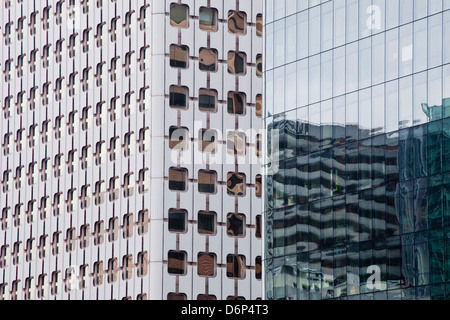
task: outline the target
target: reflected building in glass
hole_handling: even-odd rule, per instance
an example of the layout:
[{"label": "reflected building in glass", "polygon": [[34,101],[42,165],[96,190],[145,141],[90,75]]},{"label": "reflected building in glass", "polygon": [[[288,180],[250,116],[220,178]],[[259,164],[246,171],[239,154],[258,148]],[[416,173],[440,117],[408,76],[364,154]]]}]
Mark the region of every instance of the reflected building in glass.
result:
[{"label": "reflected building in glass", "polygon": [[265,123],[270,138],[264,179],[265,223],[264,281],[266,299],[450,299],[450,0],[413,1],[369,0],[326,1],[312,0],[266,0],[264,89]]}]

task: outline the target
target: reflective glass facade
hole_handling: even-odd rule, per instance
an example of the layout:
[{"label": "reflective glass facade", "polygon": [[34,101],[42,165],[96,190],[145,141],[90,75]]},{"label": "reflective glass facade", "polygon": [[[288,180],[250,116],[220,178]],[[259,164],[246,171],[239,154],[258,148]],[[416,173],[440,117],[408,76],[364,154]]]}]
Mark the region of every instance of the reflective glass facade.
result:
[{"label": "reflective glass facade", "polygon": [[267,299],[448,299],[450,295],[450,0],[338,0],[330,1],[282,0],[266,0],[264,80],[265,124],[269,132],[265,181],[265,250],[263,260],[265,271],[265,294]]}]

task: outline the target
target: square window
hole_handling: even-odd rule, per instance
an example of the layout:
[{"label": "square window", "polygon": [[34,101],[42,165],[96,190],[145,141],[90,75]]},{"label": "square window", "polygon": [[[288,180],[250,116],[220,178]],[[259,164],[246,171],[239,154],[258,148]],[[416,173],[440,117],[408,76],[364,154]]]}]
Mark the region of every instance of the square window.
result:
[{"label": "square window", "polygon": [[169,90],[169,104],[171,108],[180,109],[186,110],[188,108],[189,96],[189,90],[188,88],[184,86],[180,86],[172,85]]},{"label": "square window", "polygon": [[169,274],[178,275],[185,275],[187,272],[187,253],[183,251],[169,251],[168,254],[168,272]]},{"label": "square window", "polygon": [[237,132],[228,132],[227,135],[227,153],[231,155],[245,155],[246,153],[246,136],[244,132],[240,132],[236,131]]},{"label": "square window", "polygon": [[184,69],[188,68],[189,62],[189,47],[184,45],[180,45],[172,44],[170,46],[170,66],[174,68],[180,68]]},{"label": "square window", "polygon": [[227,274],[227,277],[231,278],[240,279],[244,279],[246,275],[246,259],[244,255],[231,255],[231,254],[227,256],[227,266],[226,270]]},{"label": "square window", "polygon": [[217,137],[218,134],[216,130],[210,129],[200,129],[199,134],[199,151],[203,152],[216,153]]},{"label": "square window", "polygon": [[204,277],[214,277],[216,276],[217,264],[217,258],[216,254],[212,253],[207,253],[201,252],[198,254],[197,265],[197,272],[199,276]]},{"label": "square window", "polygon": [[168,226],[170,232],[179,233],[187,233],[188,214],[187,210],[179,209],[170,209],[169,211]]},{"label": "square window", "polygon": [[213,171],[203,170],[199,170],[198,175],[198,190],[200,193],[215,194],[217,190],[216,191],[217,177],[217,172]]},{"label": "square window", "polygon": [[189,26],[189,6],[184,4],[171,3],[170,6],[170,24],[173,26],[177,27],[188,28]]},{"label": "square window", "polygon": [[245,174],[241,173],[235,173],[231,172],[227,174],[227,191],[228,195],[235,196],[245,196],[246,190],[245,191],[246,182],[246,178]]},{"label": "square window", "polygon": [[186,127],[181,127],[171,126],[169,129],[169,148],[172,149],[183,150],[187,150],[188,148],[189,136],[189,131]]},{"label": "square window", "polygon": [[216,235],[217,216],[216,212],[203,211],[199,211],[198,216],[198,232],[199,234],[208,235]]},{"label": "square window", "polygon": [[245,35],[246,33],[247,16],[245,12],[239,11],[230,10],[228,13],[228,32],[236,34]]},{"label": "square window", "polygon": [[217,20],[218,14],[218,10],[214,8],[200,7],[199,14],[199,25],[200,29],[205,30],[212,31],[214,32],[218,30]]},{"label": "square window", "polygon": [[187,191],[188,174],[188,170],[184,168],[177,168],[173,167],[169,169],[169,189],[173,191]]},{"label": "square window", "polygon": [[217,111],[218,99],[218,94],[216,90],[210,89],[205,89],[203,88],[199,90],[199,109],[200,111],[211,112],[215,112]]},{"label": "square window", "polygon": [[216,49],[200,48],[199,53],[199,69],[202,71],[216,72],[217,71],[218,59],[218,53]]},{"label": "square window", "polygon": [[245,52],[228,51],[228,72],[231,74],[242,75],[246,75],[247,56]]},{"label": "square window", "polygon": [[246,218],[244,214],[229,213],[227,216],[227,234],[232,237],[245,237],[246,225]]},{"label": "square window", "polygon": [[227,110],[229,114],[240,115],[245,115],[246,111],[245,106],[246,108],[246,94],[242,92],[230,92],[228,93],[227,106]]}]

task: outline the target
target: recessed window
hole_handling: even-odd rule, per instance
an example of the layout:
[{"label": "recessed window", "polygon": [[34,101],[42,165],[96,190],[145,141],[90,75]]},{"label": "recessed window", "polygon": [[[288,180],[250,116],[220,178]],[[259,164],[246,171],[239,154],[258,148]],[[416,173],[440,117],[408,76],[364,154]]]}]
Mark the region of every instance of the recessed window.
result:
[{"label": "recessed window", "polygon": [[179,109],[183,109],[184,110],[188,108],[189,96],[189,91],[188,87],[182,86],[178,86],[172,85],[169,90],[170,95],[169,96],[169,103],[171,108]]},{"label": "recessed window", "polygon": [[168,254],[168,273],[174,275],[185,275],[187,272],[187,253],[183,251],[169,251]]},{"label": "recessed window", "polygon": [[227,234],[232,237],[244,237],[245,235],[246,218],[244,214],[229,213],[227,216]]},{"label": "recessed window", "polygon": [[228,32],[236,34],[245,35],[246,33],[247,16],[245,12],[239,11],[230,10],[228,13]]},{"label": "recessed window", "polygon": [[173,26],[177,27],[188,28],[189,26],[189,6],[184,4],[171,3],[170,8],[170,24]]},{"label": "recessed window", "polygon": [[215,194],[216,192],[217,176],[217,172],[213,171],[203,170],[199,170],[198,175],[198,191],[201,193],[211,194]]},{"label": "recessed window", "polygon": [[215,277],[216,275],[217,256],[213,253],[207,253],[201,252],[198,254],[197,265],[197,272],[199,276],[204,277]]},{"label": "recessed window", "polygon": [[188,129],[184,127],[179,127],[173,126],[169,128],[169,147],[170,149],[183,150],[187,150],[188,148],[189,136],[189,131]]},{"label": "recessed window", "polygon": [[188,68],[189,60],[189,47],[184,45],[180,45],[172,44],[170,46],[170,66],[176,68],[181,68],[185,69]]},{"label": "recessed window", "polygon": [[213,49],[204,48],[200,48],[199,53],[199,69],[202,71],[216,72],[217,71],[218,59],[218,54],[217,50]]},{"label": "recessed window", "polygon": [[168,301],[173,300],[180,300],[182,301],[187,300],[187,295],[183,293],[168,293],[167,298]]},{"label": "recessed window", "polygon": [[246,151],[246,136],[244,132],[240,132],[236,131],[237,132],[228,132],[227,135],[227,153],[231,155],[245,155]]},{"label": "recessed window", "polygon": [[173,167],[169,169],[169,189],[173,191],[187,191],[188,171],[187,169],[183,168],[177,168]]},{"label": "recessed window", "polygon": [[230,92],[228,93],[227,106],[227,110],[229,114],[240,115],[245,115],[246,99],[246,94],[242,92]]},{"label": "recessed window", "polygon": [[216,234],[217,214],[216,212],[204,211],[200,211],[198,214],[198,233],[204,235],[214,235]]},{"label": "recessed window", "polygon": [[227,268],[226,266],[227,277],[231,278],[240,279],[244,279],[246,274],[246,259],[244,255],[231,255],[231,254],[227,256]]},{"label": "recessed window", "polygon": [[199,151],[204,152],[215,153],[216,151],[216,147],[218,138],[217,137],[218,133],[216,130],[210,129],[200,129],[199,134]]},{"label": "recessed window", "polygon": [[213,301],[217,300],[217,297],[214,295],[199,294],[197,297],[197,300],[201,301],[202,300],[206,301],[209,300]]},{"label": "recessed window", "polygon": [[256,19],[256,34],[258,37],[262,37],[263,33],[263,16],[260,12],[260,14],[257,14]]},{"label": "recessed window", "polygon": [[257,77],[261,78],[263,74],[263,61],[262,54],[257,54],[256,59],[256,73]]},{"label": "recessed window", "polygon": [[262,151],[262,138],[261,134],[257,134],[256,137],[256,155],[257,157],[261,157]]},{"label": "recessed window", "polygon": [[262,95],[260,94],[259,93],[256,97],[256,103],[255,112],[257,117],[262,118]]},{"label": "recessed window", "polygon": [[245,52],[228,51],[228,72],[231,74],[241,75],[245,75],[246,73],[247,56]]},{"label": "recessed window", "polygon": [[187,233],[188,213],[186,210],[180,209],[171,209],[169,210],[168,219],[168,227],[170,232],[179,233]]},{"label": "recessed window", "polygon": [[257,280],[261,280],[262,278],[262,258],[261,256],[257,256],[255,259],[255,277]]},{"label": "recessed window", "polygon": [[218,94],[216,90],[210,89],[200,89],[199,92],[199,109],[200,111],[209,112],[216,112],[217,110],[218,98]]},{"label": "recessed window", "polygon": [[245,174],[241,173],[235,173],[231,172],[227,174],[227,191],[228,195],[235,196],[245,196],[245,191],[246,178]]},{"label": "recessed window", "polygon": [[217,20],[218,14],[218,10],[214,8],[200,7],[199,14],[199,25],[200,29],[210,31],[214,31],[214,32],[218,30]]},{"label": "recessed window", "polygon": [[255,237],[259,239],[262,237],[261,226],[262,228],[262,217],[261,215],[257,215],[255,218]]},{"label": "recessed window", "polygon": [[261,198],[262,196],[262,175],[257,174],[255,180],[255,194],[257,198]]}]

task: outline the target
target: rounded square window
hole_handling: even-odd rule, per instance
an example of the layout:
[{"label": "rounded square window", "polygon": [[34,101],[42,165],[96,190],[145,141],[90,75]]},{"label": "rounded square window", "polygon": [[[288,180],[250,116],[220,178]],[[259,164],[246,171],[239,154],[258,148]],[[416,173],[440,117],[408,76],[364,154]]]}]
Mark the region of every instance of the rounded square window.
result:
[{"label": "rounded square window", "polygon": [[216,49],[200,48],[199,53],[199,69],[202,71],[212,72],[216,72],[217,71],[218,61],[218,52]]},{"label": "rounded square window", "polygon": [[178,68],[187,69],[189,64],[189,47],[184,45],[171,44],[170,47],[170,66],[174,68]]},{"label": "rounded square window", "polygon": [[262,196],[262,175],[258,174],[255,178],[255,195],[257,198],[261,198]]},{"label": "rounded square window", "polygon": [[246,29],[247,21],[247,16],[245,12],[239,11],[230,10],[228,13],[228,30],[230,33],[244,35],[246,34],[247,27]]},{"label": "rounded square window", "polygon": [[257,54],[256,59],[256,73],[257,77],[261,78],[263,74],[263,61],[262,54]]},{"label": "rounded square window", "polygon": [[169,148],[172,149],[183,150],[187,150],[189,145],[189,132],[188,128],[184,127],[171,126],[169,129]]},{"label": "rounded square window", "polygon": [[183,109],[184,110],[188,109],[189,103],[189,91],[188,87],[172,85],[169,89],[169,104],[171,108],[179,109]]},{"label": "rounded square window", "polygon": [[214,32],[218,30],[217,18],[218,16],[218,10],[214,8],[202,7],[200,7],[199,14],[199,25],[200,29]]},{"label": "rounded square window", "polygon": [[187,210],[181,209],[170,209],[168,215],[168,227],[170,232],[179,233],[186,233],[187,231],[188,219],[188,214]]},{"label": "rounded square window", "polygon": [[227,232],[228,236],[235,237],[245,237],[246,231],[246,216],[243,214],[229,213],[227,216]]},{"label": "rounded square window", "polygon": [[260,94],[259,93],[256,97],[256,102],[255,111],[256,115],[258,118],[262,118],[262,95]]},{"label": "rounded square window", "polygon": [[187,253],[183,251],[173,251],[173,250],[168,252],[168,273],[174,275],[186,275],[187,273]]},{"label": "rounded square window", "polygon": [[197,300],[201,301],[201,300],[205,301],[210,300],[212,301],[217,300],[217,297],[214,295],[199,294],[197,297]]},{"label": "rounded square window", "polygon": [[257,280],[261,280],[262,278],[262,258],[261,256],[257,256],[255,259],[255,277]]},{"label": "rounded square window", "polygon": [[246,275],[246,259],[244,255],[233,255],[231,254],[227,256],[227,264],[226,269],[227,277],[237,279],[244,279]]},{"label": "rounded square window", "polygon": [[218,138],[217,139],[218,133],[216,130],[210,129],[200,129],[199,132],[199,151],[204,152],[208,152],[214,154],[216,151],[216,149]]},{"label": "rounded square window", "polygon": [[261,230],[262,224],[262,217],[261,215],[257,215],[255,218],[255,237],[259,239],[262,237],[262,228]]},{"label": "rounded square window", "polygon": [[227,135],[227,153],[231,155],[239,155],[241,156],[246,154],[246,136],[244,132],[234,131],[236,132],[228,132]]},{"label": "rounded square window", "polygon": [[184,168],[177,168],[173,167],[169,169],[169,189],[173,191],[187,191],[188,183],[188,170]]},{"label": "rounded square window", "polygon": [[263,35],[263,16],[260,12],[260,14],[257,14],[256,19],[256,34],[258,37],[262,37]]},{"label": "rounded square window", "polygon": [[198,175],[198,191],[201,193],[210,194],[214,194],[218,191],[216,189],[217,179],[217,172],[213,171],[205,170],[199,170]]},{"label": "rounded square window", "polygon": [[246,192],[246,178],[245,174],[241,173],[237,173],[231,172],[227,174],[227,191],[228,195],[235,196],[245,196]]},{"label": "rounded square window", "polygon": [[168,301],[175,300],[173,301],[180,300],[182,301],[187,300],[187,295],[183,293],[175,293],[171,292],[173,293],[168,293],[167,298]]},{"label": "rounded square window", "polygon": [[184,4],[172,3],[170,5],[170,23],[172,26],[184,28],[188,28],[189,26],[189,6]]},{"label": "rounded square window", "polygon": [[228,58],[227,63],[228,67],[228,71],[230,74],[241,75],[245,75],[247,71],[247,56],[245,52],[229,51],[228,54]]},{"label": "rounded square window", "polygon": [[240,115],[245,115],[246,111],[246,94],[242,92],[229,92],[227,98],[227,110],[229,114]]},{"label": "rounded square window", "polygon": [[216,234],[217,218],[217,214],[216,212],[204,211],[199,211],[197,219],[198,231],[199,234],[206,235],[214,235]]},{"label": "rounded square window", "polygon": [[213,113],[217,112],[218,98],[218,93],[216,90],[212,89],[208,89],[202,88],[203,89],[199,89],[199,109],[200,111],[209,112],[213,112]]},{"label": "rounded square window", "polygon": [[199,254],[198,252],[197,267],[197,272],[199,276],[204,277],[215,277],[217,272],[217,258],[216,254],[212,253],[208,253],[200,252]]}]

